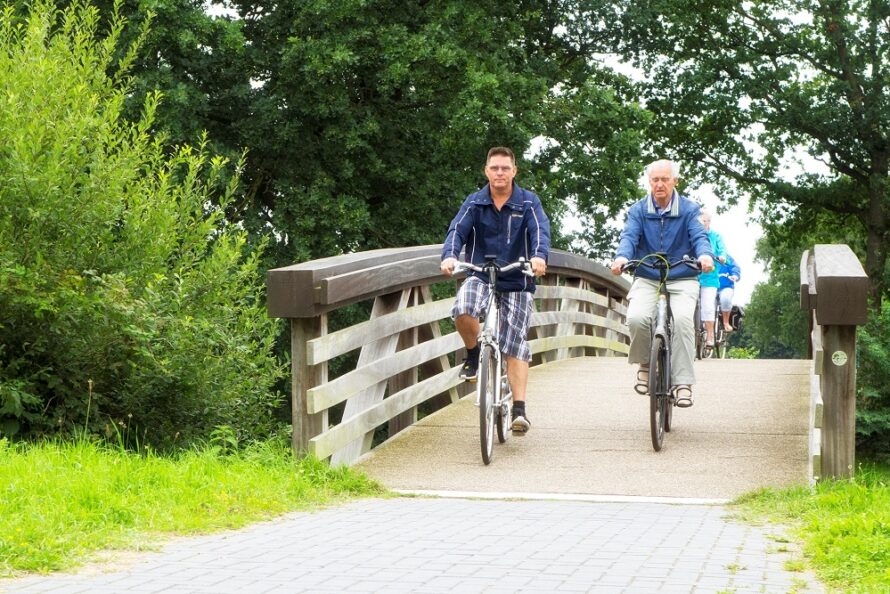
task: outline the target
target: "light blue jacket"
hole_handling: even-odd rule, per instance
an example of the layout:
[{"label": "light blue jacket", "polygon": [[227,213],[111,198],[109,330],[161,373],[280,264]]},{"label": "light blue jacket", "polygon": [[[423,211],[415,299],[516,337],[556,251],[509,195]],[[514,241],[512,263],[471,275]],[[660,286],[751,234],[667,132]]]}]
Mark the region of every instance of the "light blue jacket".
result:
[{"label": "light blue jacket", "polygon": [[701,273],[699,277],[700,285],[704,287],[719,287],[719,276],[717,266],[719,263],[716,258],[722,257],[726,257],[726,249],[721,235],[713,230],[708,230],[708,236],[715,261],[715,269],[707,273]]},{"label": "light blue jacket", "polygon": [[734,288],[736,280],[735,282],[728,277],[733,276],[740,280],[740,269],[735,260],[728,254],[725,254],[727,259],[725,264],[716,263],[717,269],[719,276],[719,286],[720,290],[727,288]]},{"label": "light blue jacket", "polygon": [[[625,225],[620,237],[616,257],[623,257],[629,260],[638,259],[651,254],[661,252],[666,253],[670,261],[676,261],[687,255],[696,259],[705,254],[713,256],[713,252],[704,227],[699,220],[700,208],[698,204],[674,191],[669,208],[660,214],[657,212],[654,200],[650,194],[632,205],[628,211]],[[668,279],[694,278],[699,274],[696,270],[685,265],[670,268]],[[655,280],[659,279],[659,272],[641,266],[636,272],[636,276]]]}]

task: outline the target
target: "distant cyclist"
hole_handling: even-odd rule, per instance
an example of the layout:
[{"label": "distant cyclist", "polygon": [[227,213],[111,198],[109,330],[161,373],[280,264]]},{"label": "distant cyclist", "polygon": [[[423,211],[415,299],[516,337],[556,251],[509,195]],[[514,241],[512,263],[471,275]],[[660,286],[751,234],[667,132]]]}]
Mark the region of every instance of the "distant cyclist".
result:
[{"label": "distant cyclist", "polygon": [[[485,264],[485,255],[496,255],[498,264],[513,263],[521,257],[530,261],[536,276],[544,276],[550,248],[550,225],[538,195],[513,183],[517,170],[512,149],[496,147],[489,150],[484,171],[489,181],[485,187],[467,197],[448,229],[442,252],[441,271],[450,276],[464,246],[471,262],[477,265]],[[507,372],[513,394],[512,429],[514,435],[524,435],[530,427],[525,405],[529,363],[532,356],[527,341],[527,334],[534,305],[535,281],[517,269],[498,279],[497,291],[502,294],[501,308],[501,352],[506,356]],[[456,328],[468,350],[459,376],[468,381],[475,381],[479,362],[479,346],[476,341],[480,330],[479,320],[487,297],[487,286],[480,273],[471,272],[459,290],[452,313]]]},{"label": "distant cyclist", "polygon": [[[699,278],[701,287],[700,292],[700,316],[706,330],[705,348],[713,349],[715,341],[715,331],[716,301],[719,285],[719,278],[717,270],[700,273]],[[707,233],[712,252],[719,263],[726,260],[726,251],[722,236],[711,228],[711,213],[703,207],[699,218]]]},{"label": "distant cyclist", "polygon": [[736,261],[727,253],[725,262],[718,264],[717,269],[719,280],[719,288],[718,293],[723,319],[724,327],[727,332],[731,332],[736,329],[731,323],[730,315],[733,304],[733,300],[735,284],[740,278],[740,269]]},{"label": "distant cyclist", "polygon": [[[679,194],[675,189],[678,178],[678,164],[669,160],[658,160],[647,166],[645,172],[650,189],[647,196],[630,207],[611,269],[614,275],[621,275],[621,268],[627,261],[660,252],[666,253],[669,261],[676,261],[687,255],[698,259],[705,271],[714,269],[713,255],[706,231],[699,220],[700,208],[697,203]],[[670,269],[667,284],[674,320],[671,366],[671,384],[676,386],[675,395],[679,406],[690,406],[692,402],[692,386],[695,381],[693,366],[695,343],[694,311],[699,297],[699,284],[696,271],[687,266],[678,266]],[[636,276],[628,294],[627,323],[629,327],[631,340],[628,359],[631,364],[639,364],[634,390],[645,395],[648,389],[648,365],[651,339],[650,330],[658,293],[658,272],[642,267],[637,269]]]}]

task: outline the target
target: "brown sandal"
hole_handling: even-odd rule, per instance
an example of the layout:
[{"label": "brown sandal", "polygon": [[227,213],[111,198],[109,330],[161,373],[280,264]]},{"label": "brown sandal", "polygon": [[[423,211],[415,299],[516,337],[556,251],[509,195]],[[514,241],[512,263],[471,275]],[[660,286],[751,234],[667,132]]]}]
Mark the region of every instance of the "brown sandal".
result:
[{"label": "brown sandal", "polygon": [[649,371],[648,367],[645,368],[641,366],[637,372],[636,379],[636,383],[634,386],[634,391],[641,395],[645,395],[648,394],[649,385]]},{"label": "brown sandal", "polygon": [[687,408],[693,406],[693,400],[691,386],[689,385],[680,385],[675,387],[674,391],[675,405],[682,408]]}]

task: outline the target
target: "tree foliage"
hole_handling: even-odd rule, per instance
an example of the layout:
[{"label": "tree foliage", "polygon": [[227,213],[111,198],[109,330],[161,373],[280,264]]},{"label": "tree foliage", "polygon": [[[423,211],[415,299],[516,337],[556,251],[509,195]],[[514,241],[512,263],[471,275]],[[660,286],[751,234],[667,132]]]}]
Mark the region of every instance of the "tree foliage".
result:
[{"label": "tree foliage", "polygon": [[[195,0],[175,0],[152,7],[158,13],[132,70],[134,78],[131,106],[141,107],[142,97],[158,88],[165,94],[154,125],[177,143],[191,142],[204,129],[212,149],[231,156],[246,152],[243,190],[226,208],[229,221],[242,223],[253,237],[274,233],[267,264],[279,265],[356,250],[439,242],[464,196],[486,181],[481,173],[486,150],[493,145],[511,145],[521,158],[518,183],[538,191],[552,220],[556,246],[567,247],[573,238],[561,234],[560,218],[570,212],[581,219],[583,230],[578,245],[591,253],[605,252],[615,237],[604,225],[639,192],[635,182],[641,168],[645,112],[635,103],[634,90],[623,78],[588,60],[588,52],[604,43],[601,35],[577,24],[607,9],[607,3],[592,10],[581,0],[528,0],[506,4],[489,0],[447,0],[435,3],[388,0],[287,0],[273,6],[246,0],[227,2],[227,14],[212,16]],[[119,11],[137,21],[145,17],[142,2],[123,0]],[[104,15],[112,12],[111,1],[99,0]]]},{"label": "tree foliage", "polygon": [[[865,249],[860,252],[872,284],[872,304],[878,307],[887,287],[886,268],[890,227],[890,188],[888,184],[890,111],[887,89],[890,84],[890,4],[883,2],[841,2],[834,0],[769,0],[761,2],[682,0],[646,0],[622,3],[622,18],[615,32],[615,47],[650,73],[652,79],[646,87],[646,106],[654,112],[662,144],[679,158],[697,166],[701,177],[721,177],[727,197],[734,191],[749,192],[770,222],[779,222],[802,213],[827,212],[846,217],[861,229]],[[793,179],[788,164],[805,154]],[[811,165],[822,162],[818,170]]]},{"label": "tree foliage", "polygon": [[271,353],[278,325],[267,317],[261,302],[259,253],[246,250],[246,233],[225,222],[223,210],[237,190],[234,181],[217,193],[226,161],[209,156],[204,147],[180,146],[167,155],[162,140],[151,135],[159,96],[148,95],[141,118],[129,123],[120,116],[130,90],[126,73],[138,48],[118,51],[124,21],[113,19],[110,30],[98,36],[99,12],[88,6],[73,6],[59,13],[51,3],[37,3],[23,19],[8,6],[0,18],[0,187],[0,414],[3,434],[35,434],[86,427],[113,433],[112,426],[126,425],[154,443],[204,434],[222,423],[241,431],[270,431],[280,397],[272,388],[284,369]]}]

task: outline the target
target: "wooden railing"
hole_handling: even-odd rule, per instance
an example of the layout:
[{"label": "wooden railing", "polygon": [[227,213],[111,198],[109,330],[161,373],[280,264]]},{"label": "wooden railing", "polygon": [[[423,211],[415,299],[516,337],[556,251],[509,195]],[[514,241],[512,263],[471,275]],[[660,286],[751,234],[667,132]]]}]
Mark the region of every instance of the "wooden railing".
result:
[{"label": "wooden railing", "polygon": [[815,480],[822,478],[847,478],[853,475],[855,467],[856,326],[865,324],[867,317],[867,301],[868,279],[858,259],[847,245],[816,245],[813,250],[803,252],[800,265],[800,308],[812,312],[810,316],[811,341],[810,350],[813,360],[813,373],[811,377],[810,476]]},{"label": "wooden railing", "polygon": [[[439,269],[441,245],[368,251],[312,261],[269,271],[267,278],[268,314],[291,320],[293,445],[297,452],[309,452],[334,464],[350,464],[370,449],[376,428],[387,424],[390,436],[417,420],[418,406],[434,409],[453,403],[466,393],[466,384],[460,381],[455,360],[462,360],[463,344],[454,330],[443,334],[441,321],[449,319],[457,283],[443,276]],[[551,253],[547,273],[538,286],[529,339],[534,365],[575,356],[611,356],[627,354],[629,341],[625,324],[627,280],[611,275],[607,268],[581,256],[556,250]],[[329,316],[338,309],[360,302],[370,303],[369,319],[329,332]],[[352,352],[355,364],[331,380],[329,362]]]}]

